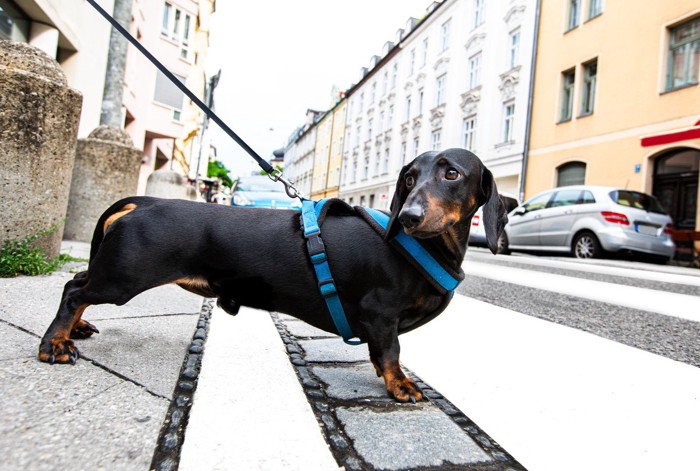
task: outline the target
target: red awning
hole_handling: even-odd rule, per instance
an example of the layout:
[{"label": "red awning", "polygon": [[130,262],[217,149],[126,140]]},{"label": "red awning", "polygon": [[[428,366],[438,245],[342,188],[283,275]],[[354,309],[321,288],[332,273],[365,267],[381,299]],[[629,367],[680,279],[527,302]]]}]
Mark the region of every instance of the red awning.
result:
[{"label": "red awning", "polygon": [[694,126],[678,129],[657,134],[644,137],[641,138],[641,145],[644,147],[649,147],[667,144],[694,139],[700,139],[700,120],[693,125]]}]

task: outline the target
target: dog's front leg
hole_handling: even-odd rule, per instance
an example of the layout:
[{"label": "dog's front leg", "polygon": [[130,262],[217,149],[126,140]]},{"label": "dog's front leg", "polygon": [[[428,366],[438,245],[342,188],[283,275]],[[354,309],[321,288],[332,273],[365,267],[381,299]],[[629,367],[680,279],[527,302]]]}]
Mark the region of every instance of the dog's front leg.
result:
[{"label": "dog's front leg", "polygon": [[376,321],[366,327],[371,362],[374,366],[378,376],[383,377],[387,392],[395,399],[400,402],[414,402],[423,400],[423,395],[413,380],[405,376],[399,364],[400,347],[398,337],[398,317],[394,319],[388,319],[384,322]]}]

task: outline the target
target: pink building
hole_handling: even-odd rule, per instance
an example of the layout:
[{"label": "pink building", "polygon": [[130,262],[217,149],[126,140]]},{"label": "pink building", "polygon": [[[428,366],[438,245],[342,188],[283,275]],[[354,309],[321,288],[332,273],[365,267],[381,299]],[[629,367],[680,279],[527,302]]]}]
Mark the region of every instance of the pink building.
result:
[{"label": "pink building", "polygon": [[[176,138],[180,140],[178,147],[183,147],[183,142],[197,135],[197,123],[201,121],[201,114],[190,107],[189,99],[135,48],[131,45],[128,52],[123,103],[125,110],[125,129],[132,138],[136,147],[142,148],[145,154],[142,165],[138,193],[143,195],[148,177],[156,169],[171,169],[188,176],[193,152],[192,145],[184,145],[185,155],[179,151],[175,159]],[[132,13],[131,32],[137,39],[194,93],[200,98],[204,96],[203,60],[208,44],[199,37],[201,33],[198,19],[202,9],[206,20],[214,8],[214,0],[134,0]]]}]

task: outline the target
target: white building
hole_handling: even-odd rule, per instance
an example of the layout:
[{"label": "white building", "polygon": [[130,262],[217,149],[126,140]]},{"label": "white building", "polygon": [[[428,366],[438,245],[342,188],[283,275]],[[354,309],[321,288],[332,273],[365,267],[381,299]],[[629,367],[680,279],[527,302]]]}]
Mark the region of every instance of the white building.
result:
[{"label": "white building", "polygon": [[373,56],[359,83],[348,91],[349,106],[341,179],[340,196],[350,203],[388,209],[399,170],[417,155],[428,150],[461,147],[473,150],[494,174],[500,191],[518,193],[525,137],[535,14],[535,0],[486,1],[482,0],[447,0],[432,3],[421,20],[409,19],[405,28],[398,31],[393,43],[386,43],[381,57]]}]

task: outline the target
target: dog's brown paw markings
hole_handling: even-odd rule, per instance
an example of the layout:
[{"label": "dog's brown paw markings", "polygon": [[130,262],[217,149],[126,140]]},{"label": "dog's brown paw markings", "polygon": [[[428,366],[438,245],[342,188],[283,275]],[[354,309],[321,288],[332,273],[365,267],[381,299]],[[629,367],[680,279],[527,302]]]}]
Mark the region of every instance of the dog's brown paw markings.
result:
[{"label": "dog's brown paw markings", "polygon": [[406,377],[402,379],[395,379],[388,385],[387,390],[392,397],[399,402],[409,402],[414,403],[424,400],[423,394],[412,379]]},{"label": "dog's brown paw markings", "polygon": [[78,349],[74,344],[72,340],[66,339],[51,339],[51,350],[48,352],[44,351],[40,351],[38,357],[40,361],[52,364],[57,363],[68,363],[75,364],[80,357],[80,353]]},{"label": "dog's brown paw markings", "polygon": [[71,339],[85,339],[90,337],[95,333],[99,333],[99,330],[92,324],[82,319],[80,319],[75,325],[71,331],[70,336]]}]

